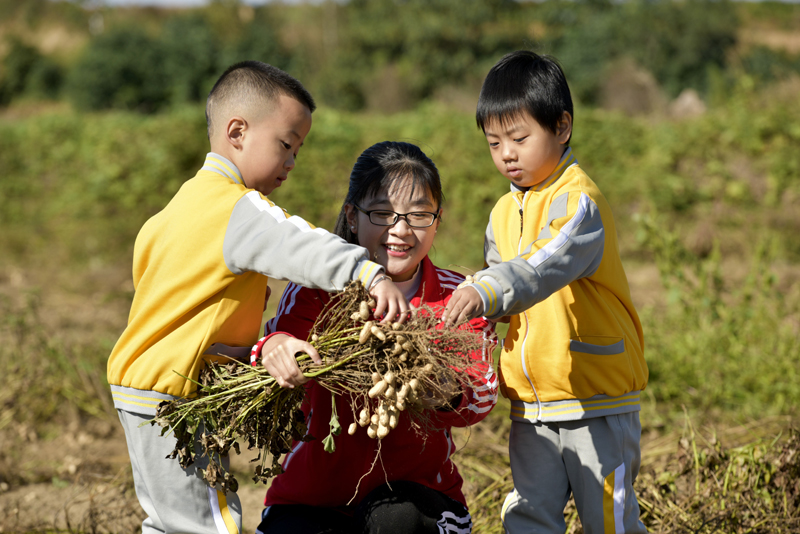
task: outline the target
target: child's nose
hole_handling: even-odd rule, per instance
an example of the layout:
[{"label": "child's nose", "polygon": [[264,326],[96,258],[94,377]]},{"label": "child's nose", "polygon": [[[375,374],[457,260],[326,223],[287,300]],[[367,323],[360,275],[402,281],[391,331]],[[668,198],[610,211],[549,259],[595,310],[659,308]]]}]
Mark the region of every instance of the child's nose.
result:
[{"label": "child's nose", "polygon": [[293,155],[287,159],[284,165],[287,170],[290,171],[295,167],[295,156]]},{"label": "child's nose", "polygon": [[404,217],[400,217],[396,223],[390,228],[390,232],[395,235],[401,236],[402,235],[406,235],[412,232],[412,228]]},{"label": "child's nose", "polygon": [[517,158],[515,152],[513,145],[507,143],[503,145],[502,156],[505,161],[511,161]]}]

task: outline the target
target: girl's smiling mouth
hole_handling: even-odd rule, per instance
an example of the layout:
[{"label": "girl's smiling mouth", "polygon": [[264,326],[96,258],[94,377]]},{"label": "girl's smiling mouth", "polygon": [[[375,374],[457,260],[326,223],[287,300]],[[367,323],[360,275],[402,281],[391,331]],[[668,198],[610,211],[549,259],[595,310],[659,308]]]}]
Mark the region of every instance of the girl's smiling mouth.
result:
[{"label": "girl's smiling mouth", "polygon": [[392,256],[399,257],[407,255],[408,251],[413,248],[411,245],[401,244],[393,244],[387,243],[383,245],[387,250],[388,255]]}]

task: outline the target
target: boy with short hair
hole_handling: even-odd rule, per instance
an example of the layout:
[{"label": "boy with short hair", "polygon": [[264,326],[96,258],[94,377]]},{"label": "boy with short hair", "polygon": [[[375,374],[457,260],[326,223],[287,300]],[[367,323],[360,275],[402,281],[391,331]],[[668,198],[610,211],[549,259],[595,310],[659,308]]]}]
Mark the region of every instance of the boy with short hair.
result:
[{"label": "boy with short hair", "polygon": [[573,493],[585,533],[645,532],[633,487],[640,463],[639,394],[647,385],[648,371],[643,355],[643,334],[621,262],[611,208],[595,184],[579,166],[570,146],[573,110],[569,89],[561,68],[553,59],[524,50],[505,55],[489,72],[481,90],[476,117],[486,136],[496,168],[511,181],[511,192],[500,199],[492,211],[485,239],[486,268],[475,275],[473,283],[455,292],[442,319],[454,323],[482,314],[495,321],[510,315],[510,322],[499,363],[502,393],[511,400],[510,461],[515,488],[506,498],[500,515],[507,532],[565,532],[563,509]]},{"label": "boy with short hair", "polygon": [[[108,376],[114,402],[126,434],[137,495],[148,517],[142,524],[142,532],[220,533],[241,531],[241,508],[237,497],[208,487],[198,473],[206,465],[201,460],[184,471],[176,460],[165,459],[174,447],[174,440],[160,436],[161,428],[142,424],[152,419],[160,402],[194,394],[197,376],[207,360],[247,356],[258,337],[270,276],[329,291],[340,289],[352,280],[360,280],[377,300],[376,317],[386,311],[385,322],[408,311],[407,302],[396,286],[382,273],[383,267],[369,260],[367,251],[285,212],[265,197],[286,180],[310,127],[315,101],[299,82],[281,70],[261,62],[249,61],[230,66],[209,93],[206,111],[211,151],[196,176],[186,182],[164,209],[146,222],[135,240],[133,270],[135,293],[127,326],[109,357]],[[281,386],[294,387],[281,379]]]}]

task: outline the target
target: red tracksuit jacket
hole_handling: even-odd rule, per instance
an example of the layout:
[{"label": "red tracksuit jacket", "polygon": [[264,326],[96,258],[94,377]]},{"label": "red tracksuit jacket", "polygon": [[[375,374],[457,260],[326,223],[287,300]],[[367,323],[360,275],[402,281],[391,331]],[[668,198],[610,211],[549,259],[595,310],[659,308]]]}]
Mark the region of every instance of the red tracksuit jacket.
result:
[{"label": "red tracksuit jacket", "polygon": [[[416,482],[441,492],[467,506],[462,491],[462,479],[450,456],[455,450],[449,428],[469,426],[482,420],[495,405],[497,396],[497,376],[491,367],[491,346],[484,353],[478,351],[468,356],[478,361],[471,388],[465,388],[460,405],[453,411],[437,411],[440,430],[429,434],[424,441],[410,428],[408,415],[401,416],[398,426],[381,441],[381,454],[374,466],[379,442],[368,437],[365,429],[360,427],[352,437],[345,432],[354,419],[346,397],[337,397],[337,411],[343,432],[335,438],[335,453],[324,452],[322,441],[328,434],[332,408],[330,392],[312,381],[307,384],[307,402],[303,406],[310,434],[317,439],[307,442],[295,442],[283,462],[284,473],[274,478],[268,490],[265,502],[267,506],[278,504],[300,504],[339,508],[349,512],[372,490],[388,481],[401,480]],[[290,284],[283,294],[276,317],[266,324],[266,333],[286,332],[300,339],[307,339],[314,322],[330,298],[328,293]],[[422,281],[410,304],[416,306],[427,304],[441,313],[463,276],[455,272],[438,268],[426,256],[422,263]],[[477,318],[462,327],[485,333],[486,338],[493,338],[493,325],[482,318]]]}]

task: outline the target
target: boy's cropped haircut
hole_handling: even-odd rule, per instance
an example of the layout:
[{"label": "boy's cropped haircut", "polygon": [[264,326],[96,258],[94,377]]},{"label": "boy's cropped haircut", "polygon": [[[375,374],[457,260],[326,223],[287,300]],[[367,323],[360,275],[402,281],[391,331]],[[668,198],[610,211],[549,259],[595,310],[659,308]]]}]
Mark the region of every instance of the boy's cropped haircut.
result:
[{"label": "boy's cropped haircut", "polygon": [[211,90],[207,99],[206,114],[209,138],[212,137],[214,123],[219,113],[225,111],[260,108],[265,108],[281,94],[293,98],[304,105],[312,112],[317,108],[312,96],[297,79],[278,68],[259,61],[242,61],[231,66],[221,75]]},{"label": "boy's cropped haircut", "polygon": [[544,128],[556,133],[557,124],[565,110],[574,118],[572,99],[565,75],[555,58],[520,49],[504,56],[491,68],[482,86],[476,112],[476,122],[483,132],[489,122],[496,121],[505,124],[527,112]]}]

